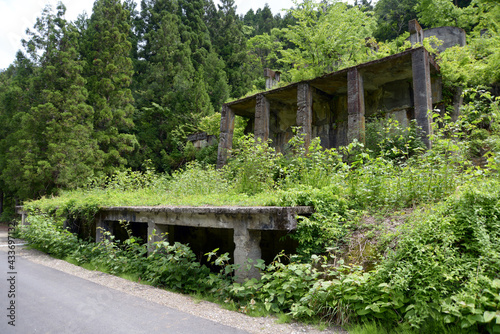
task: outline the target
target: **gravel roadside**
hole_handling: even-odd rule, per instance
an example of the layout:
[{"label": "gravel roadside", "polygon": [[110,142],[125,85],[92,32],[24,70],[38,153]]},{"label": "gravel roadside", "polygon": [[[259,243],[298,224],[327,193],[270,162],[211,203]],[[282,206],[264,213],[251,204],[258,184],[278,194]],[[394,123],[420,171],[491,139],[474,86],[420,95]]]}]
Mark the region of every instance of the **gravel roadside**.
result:
[{"label": "gravel roadside", "polygon": [[[28,260],[78,277],[134,296],[188,313],[193,315],[256,334],[289,334],[298,333],[325,334],[347,334],[347,332],[339,328],[331,328],[321,331],[311,326],[296,323],[284,324],[277,324],[275,317],[251,317],[244,314],[223,309],[218,305],[210,302],[197,300],[189,296],[170,292],[165,290],[134,282],[97,271],[92,271],[76,266],[65,261],[53,258],[39,251],[21,246],[16,246],[16,256],[21,256]],[[0,225],[0,251],[6,251],[7,241],[8,229],[6,225]]]}]

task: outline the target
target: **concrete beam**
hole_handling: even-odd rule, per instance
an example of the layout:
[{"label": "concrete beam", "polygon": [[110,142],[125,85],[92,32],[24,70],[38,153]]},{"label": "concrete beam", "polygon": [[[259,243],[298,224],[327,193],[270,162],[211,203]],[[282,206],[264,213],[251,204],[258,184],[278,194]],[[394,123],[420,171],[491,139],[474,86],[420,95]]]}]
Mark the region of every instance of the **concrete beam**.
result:
[{"label": "concrete beam", "polygon": [[255,128],[254,132],[256,141],[259,137],[262,142],[268,141],[269,137],[269,128],[270,106],[268,99],[262,94],[256,96],[255,121]]},{"label": "concrete beam", "polygon": [[219,142],[217,164],[217,168],[220,168],[226,164],[227,160],[228,152],[232,149],[232,145],[233,135],[234,129],[235,115],[232,109],[228,105],[223,105],[221,113],[220,135]]},{"label": "concrete beam", "polygon": [[200,227],[233,229],[235,222],[246,220],[249,229],[258,230],[279,230],[290,231],[295,229],[297,224],[296,215],[312,214],[312,208],[303,206],[297,207],[277,207],[273,206],[263,207],[187,207],[152,206],[150,207],[130,206],[128,207],[108,207],[100,209],[99,218],[108,221],[121,221],[145,223],[155,222],[156,226],[162,225]]},{"label": "concrete beam", "polygon": [[312,115],[313,103],[312,90],[311,86],[307,83],[299,83],[297,89],[297,111],[296,122],[300,129],[300,133],[304,134],[304,139],[306,150],[309,146],[312,138]]},{"label": "concrete beam", "polygon": [[417,124],[421,129],[421,139],[429,149],[431,145],[429,137],[431,133],[431,120],[428,113],[432,110],[432,96],[430,70],[430,54],[423,48],[417,48],[412,54],[413,91],[414,95],[414,105],[415,117]]},{"label": "concrete beam", "polygon": [[348,143],[353,142],[356,138],[360,143],[365,143],[365,112],[364,93],[363,78],[357,67],[355,67],[348,70],[348,133],[347,135]]}]

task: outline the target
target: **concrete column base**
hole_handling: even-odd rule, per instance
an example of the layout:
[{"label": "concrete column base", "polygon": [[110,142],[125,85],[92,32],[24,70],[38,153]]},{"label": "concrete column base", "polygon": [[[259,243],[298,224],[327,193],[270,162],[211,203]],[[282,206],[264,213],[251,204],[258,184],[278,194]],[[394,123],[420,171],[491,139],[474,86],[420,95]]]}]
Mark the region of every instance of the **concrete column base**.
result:
[{"label": "concrete column base", "polygon": [[98,243],[104,241],[105,236],[104,232],[109,232],[113,235],[113,226],[112,222],[99,219],[96,224],[96,242]]},{"label": "concrete column base", "polygon": [[[241,282],[253,278],[260,279],[260,270],[254,266],[261,257],[261,250],[260,245],[261,235],[261,231],[257,230],[248,230],[244,221],[234,225],[234,235],[233,237],[235,245],[234,256],[234,263],[240,266],[236,273],[236,281]],[[251,263],[247,260],[252,260],[252,263]]]},{"label": "concrete column base", "polygon": [[150,221],[149,223],[148,221],[148,253],[151,253],[154,249],[154,243],[157,242],[164,241],[168,241],[168,225],[165,225],[155,224],[154,221]]}]

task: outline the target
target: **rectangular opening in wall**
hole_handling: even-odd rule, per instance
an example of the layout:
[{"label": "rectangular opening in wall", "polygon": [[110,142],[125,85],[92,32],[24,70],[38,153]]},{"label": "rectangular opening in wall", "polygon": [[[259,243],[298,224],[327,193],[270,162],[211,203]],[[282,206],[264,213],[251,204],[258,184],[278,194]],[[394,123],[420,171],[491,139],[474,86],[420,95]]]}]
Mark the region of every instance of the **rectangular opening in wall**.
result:
[{"label": "rectangular opening in wall", "polygon": [[277,231],[267,230],[261,232],[261,240],[260,245],[262,254],[262,258],[265,262],[267,264],[271,263],[277,255],[283,251],[286,255],[295,254],[298,245],[297,241],[291,238],[289,232],[285,231]]},{"label": "rectangular opening in wall", "polygon": [[235,247],[233,239],[233,229],[217,228],[194,227],[180,226],[173,226],[173,233],[170,231],[169,238],[169,242],[179,242],[183,244],[188,244],[200,262],[208,265],[205,254],[212,251],[217,248],[219,248],[217,254],[219,255],[227,252],[231,258],[231,263],[233,263],[233,255]]},{"label": "rectangular opening in wall", "polygon": [[[148,224],[146,223],[130,222],[132,223],[121,223],[116,221],[109,223],[113,225],[112,226],[113,235],[115,235],[115,240],[122,242],[130,237],[127,232],[127,229],[131,231],[132,236],[136,237],[141,239],[142,244],[146,243],[148,238]],[[124,224],[126,224],[127,228],[124,227]]]}]

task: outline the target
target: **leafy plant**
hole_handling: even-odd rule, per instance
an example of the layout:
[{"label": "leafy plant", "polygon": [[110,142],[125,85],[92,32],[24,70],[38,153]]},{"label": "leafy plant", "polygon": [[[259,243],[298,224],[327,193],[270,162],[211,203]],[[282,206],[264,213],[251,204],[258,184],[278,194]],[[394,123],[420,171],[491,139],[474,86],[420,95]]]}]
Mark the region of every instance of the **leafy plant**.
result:
[{"label": "leafy plant", "polygon": [[253,135],[248,135],[240,143],[239,147],[233,151],[233,157],[227,165],[226,170],[233,180],[235,189],[238,193],[245,193],[251,195],[265,190],[269,190],[273,187],[275,174],[277,170],[279,156],[271,146],[269,142],[262,142],[255,139]]}]

